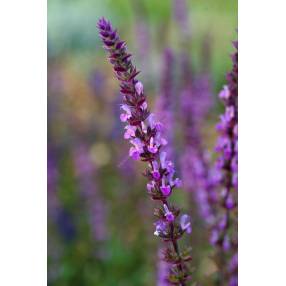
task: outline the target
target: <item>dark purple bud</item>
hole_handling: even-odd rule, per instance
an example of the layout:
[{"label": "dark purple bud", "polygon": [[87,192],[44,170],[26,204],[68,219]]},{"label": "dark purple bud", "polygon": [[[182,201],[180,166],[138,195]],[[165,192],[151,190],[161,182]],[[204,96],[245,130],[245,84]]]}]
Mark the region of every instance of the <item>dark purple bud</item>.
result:
[{"label": "dark purple bud", "polygon": [[114,45],[114,42],[109,40],[103,40],[104,44],[108,47],[110,47]]},{"label": "dark purple bud", "polygon": [[130,76],[128,80],[129,81],[130,81],[136,77],[140,72],[141,71],[136,71],[136,68],[134,71]]},{"label": "dark purple bud", "polygon": [[131,54],[129,54],[125,55],[122,59],[123,62],[124,60],[124,62],[132,56]]},{"label": "dark purple bud", "polygon": [[109,36],[109,33],[104,31],[100,31],[100,35],[105,38]]},{"label": "dark purple bud", "polygon": [[117,31],[115,29],[112,33],[110,33],[109,37],[112,41],[113,40],[115,39],[117,35]]},{"label": "dark purple bud", "polygon": [[114,69],[116,72],[126,72],[126,69],[124,67],[120,66],[115,66]]},{"label": "dark purple bud", "polygon": [[125,46],[126,45],[124,41],[121,41],[117,43],[115,47],[117,50],[118,50]]}]

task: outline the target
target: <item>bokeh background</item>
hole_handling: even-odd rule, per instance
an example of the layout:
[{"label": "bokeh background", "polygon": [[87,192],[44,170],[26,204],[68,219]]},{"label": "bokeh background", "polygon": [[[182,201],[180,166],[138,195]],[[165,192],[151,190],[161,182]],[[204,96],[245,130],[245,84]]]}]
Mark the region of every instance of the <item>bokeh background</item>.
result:
[{"label": "bokeh background", "polygon": [[[175,134],[174,145],[178,173],[181,174],[180,158],[184,153],[184,129],[181,125],[181,105],[179,93],[186,65],[195,84],[203,78],[207,78],[207,89],[200,88],[208,93],[209,107],[204,117],[201,132],[204,148],[212,153],[216,137],[215,126],[222,107],[216,96],[225,83],[225,75],[231,68],[232,41],[237,39],[237,1],[233,0],[157,0],[48,0],[48,285],[106,285],[110,286],[157,285],[159,240],[153,236],[153,226],[152,203],[145,191],[146,180],[141,176],[142,165],[128,159],[128,147],[123,138],[123,126],[119,120],[120,95],[119,89],[97,33],[96,23],[101,16],[108,18],[118,30],[122,39],[126,40],[129,50],[133,55],[133,61],[142,72],[139,77],[143,83],[151,106],[155,107],[163,86],[166,48],[173,54],[172,77],[172,96],[176,126],[170,133]],[[208,244],[207,232],[199,215],[191,193],[183,186],[175,195],[175,199],[192,217],[194,231],[190,238],[193,249],[194,280],[200,281],[201,285],[211,285],[211,277],[216,269],[210,258],[211,250]]]}]

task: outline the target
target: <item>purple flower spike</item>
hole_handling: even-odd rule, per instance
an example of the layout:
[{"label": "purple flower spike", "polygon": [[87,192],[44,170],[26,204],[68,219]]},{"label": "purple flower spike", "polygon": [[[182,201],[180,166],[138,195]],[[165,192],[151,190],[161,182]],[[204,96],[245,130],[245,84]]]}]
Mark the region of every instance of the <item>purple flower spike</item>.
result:
[{"label": "purple flower spike", "polygon": [[134,146],[130,148],[129,152],[129,156],[133,158],[134,160],[138,160],[140,159],[140,155],[143,151],[143,143],[139,140],[141,139],[135,138],[130,141]]},{"label": "purple flower spike", "polygon": [[158,164],[155,160],[153,163],[153,165],[151,165],[152,170],[151,173],[153,177],[156,181],[160,180],[161,176],[160,172],[158,168]]},{"label": "purple flower spike", "polygon": [[198,207],[198,211],[206,226],[210,226],[214,220],[215,216],[214,204],[216,200],[216,193],[214,187],[214,177],[210,157],[204,145],[202,132],[206,119],[212,105],[212,88],[209,74],[206,71],[198,76],[194,77],[192,73],[192,68],[186,55],[182,53],[181,60],[181,73],[182,85],[180,94],[181,110],[181,118],[184,137],[185,149],[181,157],[181,161],[182,175],[184,183],[184,189],[190,193],[191,198],[194,198]]},{"label": "purple flower spike", "polygon": [[170,186],[162,186],[161,189],[162,192],[165,197],[168,197],[170,195],[171,191],[171,190]]},{"label": "purple flower spike", "polygon": [[[176,213],[171,212],[168,198],[171,194],[175,186],[179,185],[179,180],[172,181],[175,172],[173,163],[167,159],[169,154],[160,155],[165,151],[161,150],[166,147],[167,141],[161,133],[165,128],[163,124],[156,119],[155,115],[149,112],[143,85],[136,77],[139,73],[133,64],[125,42],[120,40],[116,30],[111,26],[110,22],[103,18],[98,21],[99,33],[105,49],[109,55],[109,60],[113,67],[116,77],[120,83],[120,91],[123,97],[123,103],[121,107],[123,111],[120,117],[121,121],[126,123],[124,138],[132,144],[128,154],[135,160],[140,160],[147,164],[144,174],[149,180],[147,187],[147,191],[151,198],[161,203],[160,211],[153,212],[158,213],[159,219],[155,224],[155,236],[160,236],[167,245],[165,252],[164,261],[170,265],[167,279],[177,280],[176,285],[185,286],[190,277],[190,272],[187,267],[187,261],[191,260],[188,249],[181,253],[178,241],[184,232],[191,233],[191,226],[189,216],[185,216],[180,225],[176,220],[179,209],[176,208]],[[166,211],[162,215],[162,209]]]},{"label": "purple flower spike", "polygon": [[[218,197],[222,200],[218,203],[217,211],[218,215],[216,220],[213,225],[212,233],[217,239],[214,244],[217,246],[217,257],[221,251],[227,252],[227,257],[237,257],[237,212],[237,189],[238,185],[237,181],[238,161],[238,85],[237,87],[238,79],[238,54],[236,50],[232,57],[233,63],[233,67],[231,72],[227,74],[228,83],[219,94],[219,97],[223,102],[225,109],[224,114],[220,116],[220,121],[217,127],[219,135],[215,151],[219,154],[216,163],[217,172],[220,173],[221,179],[215,183],[219,193]],[[230,262],[226,260],[223,265],[220,265],[220,269],[227,269],[227,271],[220,271],[222,281],[226,281],[231,286],[237,285],[237,267],[229,267],[227,263],[236,264],[231,260]],[[223,220],[218,218],[223,216]]]}]

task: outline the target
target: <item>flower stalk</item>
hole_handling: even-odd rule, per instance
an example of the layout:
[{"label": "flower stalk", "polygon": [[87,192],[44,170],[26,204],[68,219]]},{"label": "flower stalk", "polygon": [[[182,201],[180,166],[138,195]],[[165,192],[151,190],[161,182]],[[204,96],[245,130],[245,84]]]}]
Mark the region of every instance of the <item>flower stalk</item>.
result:
[{"label": "flower stalk", "polygon": [[121,121],[126,123],[124,138],[130,141],[131,145],[129,152],[129,156],[135,160],[139,160],[147,164],[144,176],[148,179],[147,192],[152,199],[157,201],[161,204],[154,209],[154,214],[157,218],[154,235],[159,237],[168,245],[164,250],[164,260],[170,264],[169,276],[165,279],[172,285],[179,285],[183,286],[187,284],[191,277],[187,264],[191,258],[189,249],[180,252],[178,241],[184,234],[191,232],[191,227],[190,216],[185,214],[180,216],[180,210],[169,202],[169,197],[181,183],[178,178],[174,178],[175,172],[173,161],[168,160],[167,153],[163,151],[167,144],[167,140],[163,138],[161,132],[164,127],[148,109],[143,84],[136,79],[139,72],[131,61],[131,54],[127,52],[126,42],[120,40],[116,30],[114,30],[109,21],[101,18],[98,23],[99,34],[109,55],[109,60],[112,65],[116,76],[120,83],[120,91],[123,96],[122,113],[120,116]]}]

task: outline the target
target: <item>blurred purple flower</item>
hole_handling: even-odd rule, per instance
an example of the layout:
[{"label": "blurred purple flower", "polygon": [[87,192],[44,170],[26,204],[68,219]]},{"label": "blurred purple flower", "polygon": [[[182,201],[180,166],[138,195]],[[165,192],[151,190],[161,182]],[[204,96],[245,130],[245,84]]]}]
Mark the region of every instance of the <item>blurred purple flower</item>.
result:
[{"label": "blurred purple flower", "polygon": [[157,269],[157,286],[169,286],[170,284],[167,279],[169,275],[170,270],[170,266],[164,259],[164,255],[161,249],[159,249],[158,253],[158,257],[157,262],[158,260]]},{"label": "blurred purple flower", "polygon": [[232,275],[234,276],[231,276],[228,286],[238,286],[238,279],[237,275]]},{"label": "blurred purple flower", "polygon": [[213,204],[216,200],[216,197],[212,180],[213,172],[210,166],[210,157],[203,144],[201,132],[203,128],[203,124],[212,105],[211,90],[211,86],[209,76],[206,74],[201,75],[193,79],[191,72],[191,69],[185,61],[181,65],[183,83],[180,100],[181,104],[183,128],[184,132],[186,146],[181,158],[181,164],[183,179],[185,183],[184,185],[186,189],[194,194],[201,216],[208,225],[212,223],[214,219],[214,211]]},{"label": "blurred purple flower", "polygon": [[158,99],[157,98],[155,109],[159,119],[164,122],[164,126],[161,131],[162,136],[168,141],[168,145],[165,149],[166,152],[173,161],[174,157],[174,138],[173,132],[168,132],[174,129],[174,86],[174,57],[173,52],[169,49],[165,49],[163,57],[163,65],[161,74],[161,78],[160,91]]},{"label": "blurred purple flower", "polygon": [[103,73],[99,70],[95,70],[91,72],[89,79],[89,84],[91,88],[91,89],[96,96],[102,96],[103,94],[105,82],[105,77]]},{"label": "blurred purple flower", "polygon": [[191,35],[191,25],[188,13],[189,13],[189,10],[187,6],[187,1],[185,0],[173,0],[173,4],[174,18],[177,23],[178,23],[180,31],[181,31],[183,40],[187,41],[190,39]]},{"label": "blurred purple flower", "polygon": [[62,236],[66,242],[68,242],[73,241],[76,235],[76,231],[75,224],[72,214],[68,211],[64,209],[61,208],[58,213],[57,219],[57,223],[59,231],[59,232]]},{"label": "blurred purple flower", "polygon": [[186,214],[182,215],[180,219],[180,223],[182,230],[187,232],[189,235],[192,231],[192,228],[191,223],[190,216]]},{"label": "blurred purple flower", "polygon": [[96,185],[95,179],[96,175],[96,169],[94,164],[91,160],[88,147],[83,144],[78,144],[74,149],[74,157],[75,169],[80,189],[83,196],[87,205],[88,215],[89,222],[93,238],[97,241],[107,240],[106,215],[106,206]]},{"label": "blurred purple flower", "polygon": [[140,60],[144,66],[144,63],[148,58],[150,50],[150,33],[148,25],[146,25],[145,20],[141,19],[143,20],[136,21],[136,25],[135,27],[137,39],[138,47],[137,49]]},{"label": "blurred purple flower", "polygon": [[[216,243],[218,253],[222,250],[227,252],[228,256],[232,256],[229,267],[223,263],[220,265],[220,269],[222,276],[226,268],[228,272],[225,277],[230,277],[229,280],[228,285],[237,285],[237,266],[235,266],[237,259],[237,220],[236,216],[237,202],[237,176],[238,166],[237,168],[238,154],[238,96],[238,62],[237,41],[233,44],[236,50],[232,56],[233,67],[231,72],[227,74],[228,83],[219,94],[219,97],[224,104],[225,110],[224,114],[220,116],[220,121],[217,127],[219,134],[215,151],[219,154],[215,165],[217,169],[217,172],[221,174],[221,179],[217,182],[216,187],[218,188],[220,201],[218,207],[218,214],[217,219],[214,223],[212,229],[212,236],[215,234],[218,236]],[[220,217],[223,216],[224,220],[223,225]]]},{"label": "blurred purple flower", "polygon": [[55,220],[57,216],[60,206],[60,204],[58,200],[57,188],[58,184],[59,176],[57,157],[56,151],[50,146],[48,147],[47,162],[47,185],[48,197],[47,195],[48,203],[48,218]]}]

